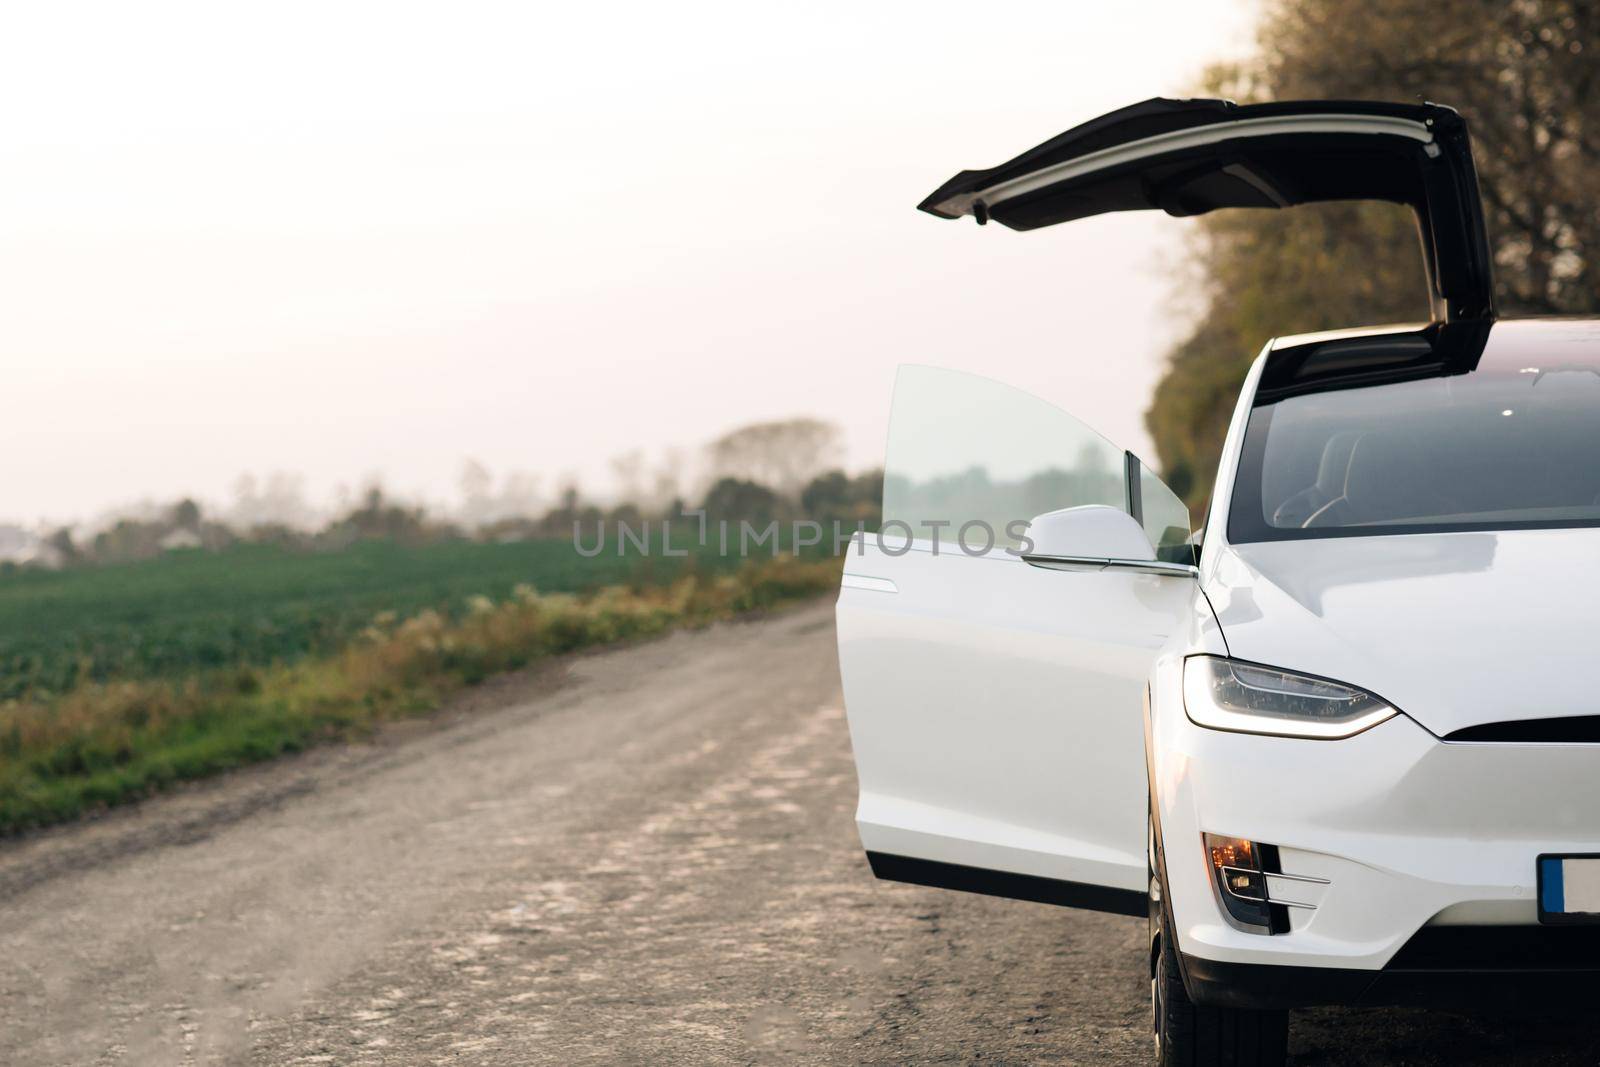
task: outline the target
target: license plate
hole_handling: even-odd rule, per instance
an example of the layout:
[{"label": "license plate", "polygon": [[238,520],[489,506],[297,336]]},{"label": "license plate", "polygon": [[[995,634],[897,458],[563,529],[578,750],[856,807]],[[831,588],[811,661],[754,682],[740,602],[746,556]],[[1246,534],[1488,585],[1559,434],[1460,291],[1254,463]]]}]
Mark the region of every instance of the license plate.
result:
[{"label": "license plate", "polygon": [[1537,862],[1538,916],[1542,923],[1600,923],[1600,855],[1541,855]]}]

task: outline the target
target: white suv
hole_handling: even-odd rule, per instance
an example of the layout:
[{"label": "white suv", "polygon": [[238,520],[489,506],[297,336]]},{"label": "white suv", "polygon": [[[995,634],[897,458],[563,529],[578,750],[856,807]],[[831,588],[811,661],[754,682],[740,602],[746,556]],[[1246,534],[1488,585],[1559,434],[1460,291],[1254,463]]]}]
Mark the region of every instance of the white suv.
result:
[{"label": "white suv", "polygon": [[878,877],[1149,917],[1153,1021],[1161,1063],[1274,1063],[1284,1058],[1289,1007],[1594,994],[1600,969],[1600,669],[1594,606],[1600,587],[1600,322],[1494,322],[1483,223],[1466,127],[1447,107],[1327,102],[1240,106],[1218,101],[1150,101],[1085,124],[993,170],[962,172],[922,205],[932,213],[1028,229],[1109,211],[1157,207],[1174,214],[1370,197],[1416,208],[1436,315],[1432,324],[1275,339],[1253,364],[1228,431],[1209,514],[1196,534],[1182,502],[1136,459],[1049,404],[984,378],[925,367],[903,367],[896,386],[886,466],[883,530],[852,547],[838,605],[840,662],[860,784],[858,832]]}]

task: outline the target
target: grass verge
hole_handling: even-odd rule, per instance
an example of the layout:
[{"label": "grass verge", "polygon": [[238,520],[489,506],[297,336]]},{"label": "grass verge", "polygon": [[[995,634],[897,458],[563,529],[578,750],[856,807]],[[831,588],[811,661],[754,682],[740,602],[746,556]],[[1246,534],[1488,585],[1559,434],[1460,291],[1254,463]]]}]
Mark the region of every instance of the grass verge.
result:
[{"label": "grass verge", "polygon": [[719,575],[690,574],[667,585],[647,588],[609,587],[589,596],[542,594],[524,585],[499,602],[477,596],[465,616],[454,620],[429,609],[412,615],[380,614],[357,638],[333,654],[285,665],[217,670],[175,679],[139,679],[82,685],[49,700],[11,700],[0,706],[0,835],[49,824],[151,794],[171,785],[334,740],[362,736],[386,720],[427,713],[461,687],[562,652],[661,633],[676,626],[696,626],[836,590],[840,562],[782,558]]}]

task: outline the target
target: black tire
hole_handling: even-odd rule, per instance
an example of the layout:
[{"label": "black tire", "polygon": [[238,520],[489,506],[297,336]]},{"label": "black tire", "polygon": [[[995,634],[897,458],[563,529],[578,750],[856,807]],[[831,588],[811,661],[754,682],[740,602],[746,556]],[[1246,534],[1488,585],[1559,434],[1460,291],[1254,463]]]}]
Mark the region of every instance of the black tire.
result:
[{"label": "black tire", "polygon": [[1150,834],[1150,906],[1152,1026],[1156,1044],[1156,1060],[1160,1067],[1282,1067],[1287,1057],[1288,1011],[1279,1010],[1254,1010],[1196,1005],[1189,997],[1181,975],[1175,939],[1168,934],[1173,928],[1160,846],[1152,827]]}]

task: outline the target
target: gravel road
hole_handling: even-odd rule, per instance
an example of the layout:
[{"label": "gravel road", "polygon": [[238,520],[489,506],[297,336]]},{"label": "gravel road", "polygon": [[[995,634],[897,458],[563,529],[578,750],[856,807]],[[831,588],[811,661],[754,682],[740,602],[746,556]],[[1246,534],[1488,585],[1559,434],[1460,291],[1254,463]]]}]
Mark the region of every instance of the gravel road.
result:
[{"label": "gravel road", "polygon": [[[0,845],[0,1064],[184,1063],[343,1064],[1148,1063],[1142,921],[875,882],[860,855],[851,820],[855,790],[834,654],[831,606],[818,606],[570,660],[483,686],[431,721],[392,728],[370,743],[314,752],[78,825]],[[1295,1017],[1292,1042],[1299,1064],[1597,1062],[1600,1049],[1591,1024],[1514,1023],[1411,1012],[1320,1012]]]}]

